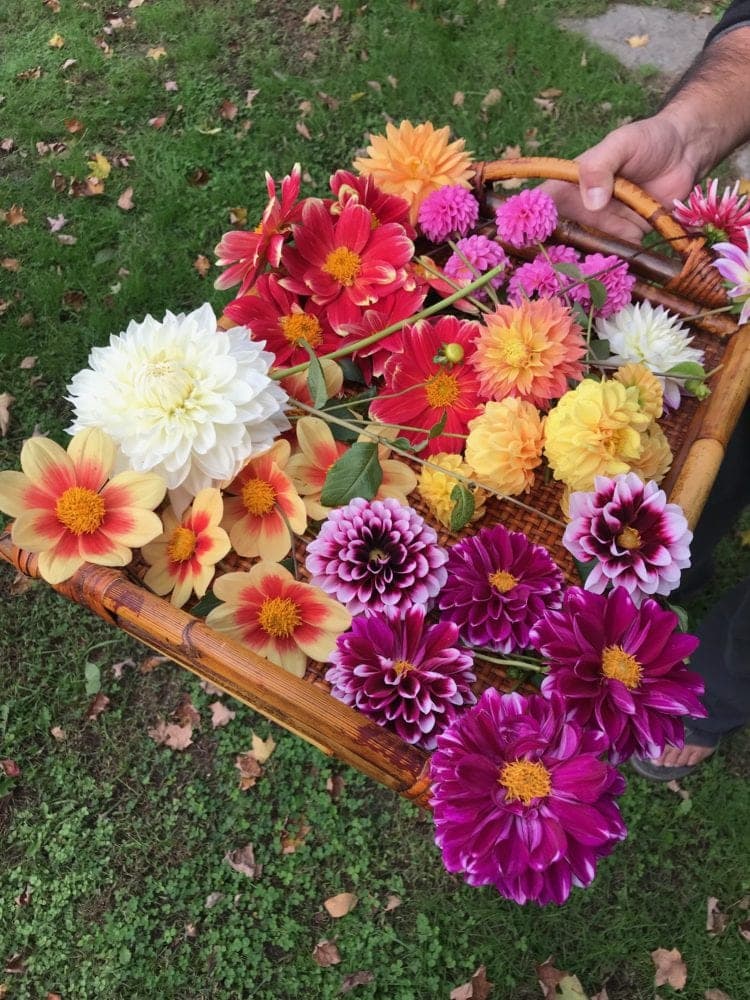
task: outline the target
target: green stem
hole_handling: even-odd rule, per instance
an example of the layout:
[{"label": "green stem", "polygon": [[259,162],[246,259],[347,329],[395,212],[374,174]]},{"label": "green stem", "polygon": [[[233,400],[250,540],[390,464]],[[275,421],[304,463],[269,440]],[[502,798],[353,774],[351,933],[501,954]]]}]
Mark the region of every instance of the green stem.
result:
[{"label": "green stem", "polygon": [[514,658],[501,658],[492,656],[487,654],[481,649],[473,649],[474,654],[484,661],[503,666],[515,666],[532,672],[545,674],[548,672],[548,668],[540,664],[534,664]]},{"label": "green stem", "polygon": [[[478,269],[466,256],[458,247],[454,241],[448,240],[448,244],[453,252],[471,272],[476,278],[482,273]],[[491,283],[487,286],[486,290],[496,308],[500,303],[496,291]],[[481,309],[486,312],[492,311],[486,304],[482,304],[478,300],[472,299],[472,301]]]}]

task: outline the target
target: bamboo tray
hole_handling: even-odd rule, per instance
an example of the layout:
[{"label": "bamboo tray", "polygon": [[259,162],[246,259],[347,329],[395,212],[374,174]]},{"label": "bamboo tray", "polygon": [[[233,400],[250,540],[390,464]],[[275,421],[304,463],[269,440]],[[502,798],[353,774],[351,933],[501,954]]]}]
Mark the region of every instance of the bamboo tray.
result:
[{"label": "bamboo tray", "polygon": [[[203,621],[159,598],[140,584],[143,567],[136,563],[122,571],[86,564],[69,580],[53,589],[179,664],[330,755],[335,756],[406,797],[427,806],[429,793],[428,755],[330,696],[322,664],[310,663],[304,679],[296,678],[238,643],[207,628]],[[706,368],[723,367],[712,381],[712,395],[702,404],[690,398],[662,425],[676,458],[663,485],[672,501],[681,505],[691,526],[696,524],[720,466],[728,440],[750,395],[750,324],[740,329],[727,314],[701,315],[727,302],[720,278],[700,238],[692,237],[653,199],[627,180],[617,179],[614,196],[645,219],[679,253],[679,258],[661,255],[571,223],[561,222],[553,238],[587,252],[618,253],[638,276],[634,296],[668,307],[693,324],[695,343],[706,351]],[[532,541],[545,546],[571,578],[574,567],[562,546],[559,519],[560,484],[539,482],[525,500],[540,512],[534,515],[506,501],[492,500],[481,523],[488,524],[501,519],[510,530],[524,530]],[[475,187],[486,203],[492,204],[491,183],[512,178],[551,178],[577,182],[577,166],[571,162],[553,159],[525,158],[476,164]],[[0,534],[0,557],[29,577],[38,577],[37,557],[14,547],[8,531]],[[477,693],[490,685],[507,690],[514,685],[498,667],[477,663]],[[458,539],[434,522],[441,544]],[[238,557],[232,553],[218,570],[238,568]],[[474,524],[463,533],[475,532],[482,524]]]}]

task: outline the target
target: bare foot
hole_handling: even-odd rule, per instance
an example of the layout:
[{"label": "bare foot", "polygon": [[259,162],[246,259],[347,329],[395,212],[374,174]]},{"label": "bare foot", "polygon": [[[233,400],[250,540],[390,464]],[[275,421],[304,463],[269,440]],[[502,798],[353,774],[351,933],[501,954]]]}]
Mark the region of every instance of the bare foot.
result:
[{"label": "bare foot", "polygon": [[657,767],[671,767],[694,766],[703,762],[715,752],[716,747],[707,747],[687,744],[682,748],[668,748],[660,757],[651,759],[650,763]]}]

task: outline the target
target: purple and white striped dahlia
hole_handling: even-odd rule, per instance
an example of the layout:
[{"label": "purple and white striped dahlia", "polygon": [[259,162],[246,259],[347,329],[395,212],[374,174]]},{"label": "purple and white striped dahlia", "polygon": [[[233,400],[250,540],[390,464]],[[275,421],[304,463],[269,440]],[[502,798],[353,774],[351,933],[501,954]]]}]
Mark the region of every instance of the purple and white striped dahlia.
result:
[{"label": "purple and white striped dahlia", "polygon": [[563,904],[574,886],[588,886],[595,876],[597,859],[606,855],[627,835],[615,798],[624,791],[625,781],[615,768],[600,759],[608,744],[601,733],[586,730],[567,719],[567,707],[561,697],[503,695],[491,688],[486,690],[475,707],[471,708],[438,737],[438,748],[431,758],[432,799],[437,840],[447,871],[462,872],[470,886],[493,885],[502,895],[518,903]]}]

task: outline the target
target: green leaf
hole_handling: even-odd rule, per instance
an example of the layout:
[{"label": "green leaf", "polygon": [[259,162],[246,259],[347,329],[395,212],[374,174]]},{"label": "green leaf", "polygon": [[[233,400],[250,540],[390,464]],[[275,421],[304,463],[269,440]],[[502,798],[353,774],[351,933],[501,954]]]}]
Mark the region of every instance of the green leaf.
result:
[{"label": "green leaf", "polygon": [[203,596],[190,610],[190,614],[196,617],[205,617],[210,611],[219,606],[222,602],[210,591]]},{"label": "green leaf", "polygon": [[100,666],[94,662],[87,661],[84,668],[85,682],[85,692],[87,696],[93,696],[100,692],[101,688],[101,673]]},{"label": "green leaf", "polygon": [[413,444],[405,437],[397,437],[397,438],[387,441],[387,444],[392,447],[405,451],[413,451]]},{"label": "green leaf", "polygon": [[706,377],[705,369],[699,364],[695,362],[683,362],[667,370],[667,374],[679,377],[702,379]]},{"label": "green leaf", "polygon": [[322,368],[319,360],[309,343],[303,339],[298,342],[308,353],[310,360],[307,371],[307,384],[315,407],[320,408],[324,407],[328,399],[328,393]]},{"label": "green leaf", "polygon": [[360,384],[365,384],[365,380],[359,367],[351,358],[342,358],[337,361],[343,372],[345,381]]},{"label": "green leaf", "polygon": [[582,584],[584,584],[597,563],[597,559],[593,558],[586,562],[582,562],[574,557],[574,562]]},{"label": "green leaf", "polygon": [[346,443],[356,442],[359,436],[358,432],[351,428],[343,426],[337,423],[328,424],[334,439]]},{"label": "green leaf", "polygon": [[605,303],[607,299],[607,290],[605,285],[600,281],[596,279],[590,279],[587,283],[591,298],[592,305],[596,309],[600,309]]},{"label": "green leaf", "polygon": [[597,360],[607,360],[610,356],[610,348],[609,341],[605,339],[597,339],[599,338],[591,340],[589,347],[591,355]]},{"label": "green leaf", "polygon": [[584,281],[584,276],[579,268],[575,263],[562,262],[554,263],[552,265],[554,271],[565,275],[579,281]]},{"label": "green leaf", "polygon": [[681,632],[688,632],[689,628],[689,618],[688,613],[685,608],[666,601],[666,604],[669,610],[676,614],[678,619],[678,627]]},{"label": "green leaf", "polygon": [[321,497],[321,503],[325,506],[333,507],[345,504],[356,497],[361,497],[368,500],[374,497],[382,481],[383,475],[378,456],[378,445],[374,442],[356,442],[332,465],[327,474]]},{"label": "green leaf", "polygon": [[451,492],[451,500],[455,501],[451,512],[450,525],[451,531],[459,531],[469,523],[474,513],[475,507],[474,495],[471,490],[461,483],[457,483]]},{"label": "green leaf", "polygon": [[447,420],[448,412],[446,408],[438,422],[431,427],[429,431],[428,439],[431,440],[443,433]]}]

